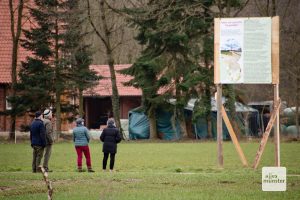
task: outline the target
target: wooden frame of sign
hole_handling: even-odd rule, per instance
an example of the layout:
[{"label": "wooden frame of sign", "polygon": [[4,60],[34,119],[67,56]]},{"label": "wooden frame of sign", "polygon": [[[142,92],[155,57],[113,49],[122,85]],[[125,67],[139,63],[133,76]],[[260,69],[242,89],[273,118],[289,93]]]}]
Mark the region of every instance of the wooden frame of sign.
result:
[{"label": "wooden frame of sign", "polygon": [[[272,79],[270,84],[273,84],[274,88],[274,98],[273,109],[270,120],[264,133],[259,147],[257,151],[253,165],[253,168],[256,169],[258,165],[262,155],[270,133],[272,127],[274,126],[274,133],[275,155],[275,166],[280,166],[280,139],[279,116],[279,110],[281,103],[279,96],[279,30],[279,16],[271,17],[271,67],[272,71],[271,78]],[[218,161],[218,165],[223,168],[223,155],[222,120],[223,118],[226,125],[230,135],[233,143],[243,165],[248,167],[248,163],[236,137],[236,135],[233,129],[226,113],[225,109],[222,104],[222,89],[220,63],[220,30],[221,32],[220,25],[221,18],[215,18],[214,21],[214,83],[216,84],[217,90],[216,98],[217,104],[217,139]],[[245,19],[244,17],[239,19]]]}]

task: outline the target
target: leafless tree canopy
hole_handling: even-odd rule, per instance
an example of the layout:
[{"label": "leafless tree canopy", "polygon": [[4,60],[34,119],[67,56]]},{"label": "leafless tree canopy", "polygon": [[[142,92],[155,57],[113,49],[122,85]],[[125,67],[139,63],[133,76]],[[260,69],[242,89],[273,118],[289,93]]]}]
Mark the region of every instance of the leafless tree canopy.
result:
[{"label": "leafless tree canopy", "polygon": [[[290,105],[295,105],[296,101],[296,93],[300,75],[299,56],[300,43],[299,39],[300,23],[299,24],[300,16],[300,1],[296,0],[246,0],[242,1],[243,6],[238,10],[229,10],[223,9],[222,14],[239,17],[252,17],[271,16],[276,15],[280,16],[280,94],[281,98]],[[115,63],[133,63],[139,54],[143,47],[138,44],[134,39],[136,33],[135,30],[129,27],[124,15],[123,15],[111,10],[108,19],[113,41],[114,54],[116,58]],[[248,101],[267,100],[273,99],[273,85],[245,85],[237,87],[246,94]],[[106,64],[105,53],[105,48],[97,35],[92,30],[91,26],[87,23],[85,27],[82,27],[91,34],[86,41],[91,44],[95,52],[94,57],[94,64]],[[112,8],[117,9],[125,7],[134,7],[144,5],[146,4],[147,0],[139,1],[140,0],[121,1],[107,0],[107,2]],[[92,9],[92,15],[96,22],[101,20],[99,14],[99,0],[90,0]],[[222,1],[216,1],[216,6],[210,10],[213,12],[218,9],[218,4]],[[96,25],[101,29],[101,24]]]},{"label": "leafless tree canopy", "polygon": [[[108,11],[107,16],[108,28],[113,39],[112,42],[112,47],[114,52],[115,58],[115,64],[119,64],[132,63],[139,53],[142,48],[134,39],[136,33],[135,30],[129,27],[124,15],[117,11],[125,7],[133,7],[143,5],[143,1],[132,0],[128,1],[121,1],[107,0],[106,2],[111,9]],[[88,33],[90,33],[88,38],[86,42],[92,45],[93,51],[95,52],[93,58],[94,64],[107,64],[106,60],[104,44],[99,40],[101,40],[93,30],[89,23],[85,23],[87,24],[82,28]],[[97,28],[104,30],[101,24],[101,18],[99,10],[99,0],[90,0],[91,14]],[[86,9],[86,5],[85,1],[82,1],[83,9]]]}]

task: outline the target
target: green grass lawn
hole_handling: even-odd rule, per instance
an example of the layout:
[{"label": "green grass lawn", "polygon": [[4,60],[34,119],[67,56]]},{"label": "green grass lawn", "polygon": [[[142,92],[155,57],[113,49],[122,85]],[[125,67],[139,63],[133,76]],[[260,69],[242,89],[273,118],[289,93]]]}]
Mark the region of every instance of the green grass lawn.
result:
[{"label": "green grass lawn", "polygon": [[[102,172],[101,168],[102,158],[102,145],[94,141],[90,146],[93,166],[96,173],[76,173],[76,153],[72,143],[58,143],[54,145],[49,167],[55,171],[49,174],[54,190],[54,199],[85,200],[101,199],[106,200],[136,200],[151,199],[156,200],[225,199],[253,199],[257,200],[264,199],[300,199],[300,143],[281,143],[281,165],[287,167],[287,192],[261,192],[261,167],[274,165],[274,146],[271,142],[267,145],[258,169],[243,168],[232,143],[224,141],[224,169],[217,168],[217,146],[215,142],[191,142],[163,142],[159,143],[135,142],[122,142],[118,147],[118,153],[116,157],[116,173]],[[32,149],[28,143],[21,144],[0,144],[0,199],[40,200],[47,199],[47,190],[41,174],[32,174],[31,169]],[[254,142],[245,142],[241,144],[250,165],[252,164],[259,144]]]}]

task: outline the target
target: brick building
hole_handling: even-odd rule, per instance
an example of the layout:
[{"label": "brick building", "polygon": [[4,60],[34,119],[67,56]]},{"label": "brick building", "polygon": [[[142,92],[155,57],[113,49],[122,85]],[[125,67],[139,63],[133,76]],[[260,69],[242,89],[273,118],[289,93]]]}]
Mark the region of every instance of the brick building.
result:
[{"label": "brick building", "polygon": [[[97,128],[99,124],[103,123],[103,122],[107,116],[107,113],[112,111],[111,98],[111,85],[109,67],[106,65],[92,65],[91,67],[104,77],[94,89],[84,92],[84,106],[86,123],[89,128]],[[11,71],[12,49],[12,39],[10,27],[11,25],[8,1],[0,1],[0,113],[10,108],[5,98],[9,95],[11,82]],[[121,83],[128,81],[131,77],[116,73],[117,85],[120,97],[120,114],[121,119],[127,119],[129,110],[140,105],[141,101],[141,91],[132,87],[126,87]],[[8,116],[0,115],[0,131],[9,131],[10,127],[10,117]],[[21,125],[27,125],[31,123],[33,117],[27,116],[17,118],[16,129],[20,130]],[[30,53],[20,46],[19,48],[18,57],[19,65]],[[74,124],[70,124],[64,119],[62,125],[62,130],[68,130],[72,128]],[[27,19],[23,19],[23,28],[30,28],[30,21]],[[116,65],[116,70],[122,69],[131,66],[129,65]],[[26,16],[28,11],[27,12],[26,7],[23,12]]]},{"label": "brick building", "polygon": [[[9,95],[11,82],[11,71],[12,49],[12,38],[10,26],[11,26],[10,16],[9,9],[9,5],[8,1],[0,1],[0,112],[11,108],[6,101],[6,97]],[[0,131],[8,131],[10,128],[10,117],[6,116],[0,115]],[[19,128],[23,124],[27,124],[31,121],[31,117],[27,116],[17,118],[16,125]],[[20,61],[24,60],[29,53],[25,51],[22,47],[19,47],[18,58],[20,64]],[[27,29],[30,25],[29,21],[23,20],[23,27]],[[24,9],[24,14],[28,10]]]}]

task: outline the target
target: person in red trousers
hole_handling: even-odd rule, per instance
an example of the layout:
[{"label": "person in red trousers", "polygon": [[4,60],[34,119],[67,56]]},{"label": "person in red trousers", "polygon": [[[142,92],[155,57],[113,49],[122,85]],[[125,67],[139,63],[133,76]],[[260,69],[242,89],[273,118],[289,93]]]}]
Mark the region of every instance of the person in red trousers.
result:
[{"label": "person in red trousers", "polygon": [[92,170],[91,162],[91,158],[88,144],[90,140],[89,133],[88,129],[84,126],[84,121],[82,118],[78,118],[76,121],[76,126],[73,130],[73,140],[75,144],[75,148],[77,153],[77,162],[78,172],[83,172],[82,167],[82,155],[83,153],[86,159],[86,163],[88,171],[89,172],[94,172],[94,170]]}]

